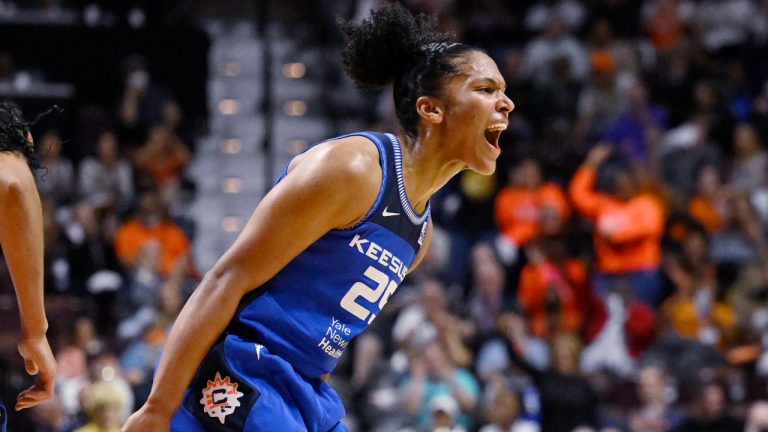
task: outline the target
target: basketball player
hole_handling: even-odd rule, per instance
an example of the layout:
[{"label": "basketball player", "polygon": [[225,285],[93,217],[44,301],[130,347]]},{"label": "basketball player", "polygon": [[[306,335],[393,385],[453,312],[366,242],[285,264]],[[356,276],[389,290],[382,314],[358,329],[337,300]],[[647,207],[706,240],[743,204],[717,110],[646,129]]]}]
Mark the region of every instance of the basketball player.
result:
[{"label": "basketball player", "polygon": [[500,151],[498,139],[514,106],[505,93],[505,83],[493,60],[481,51],[448,40],[448,35],[436,33],[426,19],[416,19],[396,3],[373,12],[361,25],[341,24],[349,41],[344,54],[345,71],[360,85],[374,88],[393,82],[396,110],[403,131],[399,134],[357,133],[322,142],[294,159],[271,191],[257,207],[240,236],[205,277],[176,320],[158,367],[148,402],[126,422],[125,432],[169,431],[343,431],[344,409],[336,393],[325,381],[350,341],[374,320],[408,272],[418,264],[428,244],[431,230],[428,198],[455,175],[466,168],[485,174],[493,174]]},{"label": "basketball player", "polygon": [[[15,406],[16,410],[32,407],[52,397],[56,370],[56,364],[46,337],[48,323],[45,315],[43,297],[43,229],[41,204],[32,171],[38,167],[34,152],[31,134],[18,109],[8,103],[0,102],[0,244],[16,292],[21,322],[21,340],[17,348],[24,359],[26,372],[37,377],[34,385],[20,393]],[[0,403],[0,430],[4,431],[7,420],[4,406]]]}]

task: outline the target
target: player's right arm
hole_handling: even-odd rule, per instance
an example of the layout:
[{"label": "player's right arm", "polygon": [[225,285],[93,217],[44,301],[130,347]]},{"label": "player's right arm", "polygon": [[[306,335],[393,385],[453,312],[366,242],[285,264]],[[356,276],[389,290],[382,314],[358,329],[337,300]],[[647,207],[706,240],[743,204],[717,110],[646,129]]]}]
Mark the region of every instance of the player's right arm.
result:
[{"label": "player's right arm", "polygon": [[28,373],[37,376],[35,384],[17,397],[16,410],[34,406],[40,402],[52,397],[56,370],[56,364],[46,337],[48,325],[44,309],[43,290],[43,233],[42,210],[39,196],[33,176],[24,157],[19,154],[4,151],[0,155],[0,227],[0,243],[13,283],[18,303],[21,325],[21,339],[18,346],[20,353],[25,361],[25,368]]},{"label": "player's right arm", "polygon": [[378,153],[374,145],[363,137],[350,137],[322,145],[310,150],[293,163],[288,175],[266,195],[257,207],[237,240],[206,275],[181,312],[171,331],[157,370],[150,395],[145,405],[129,419],[124,428],[124,432],[168,431],[171,418],[181,403],[185,391],[197,368],[215,341],[230,322],[243,295],[265,283],[302,251],[331,229],[350,226],[363,217],[375,201],[382,179]]}]

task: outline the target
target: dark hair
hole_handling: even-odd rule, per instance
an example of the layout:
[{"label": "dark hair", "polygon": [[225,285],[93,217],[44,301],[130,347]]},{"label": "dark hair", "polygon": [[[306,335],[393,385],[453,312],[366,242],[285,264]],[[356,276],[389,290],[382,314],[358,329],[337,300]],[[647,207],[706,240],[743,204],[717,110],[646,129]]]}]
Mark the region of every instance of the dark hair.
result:
[{"label": "dark hair", "polygon": [[0,101],[0,151],[5,152],[18,152],[24,156],[31,170],[35,170],[40,168],[34,149],[30,144],[28,140],[29,131],[29,123],[24,122],[20,109],[10,103]]},{"label": "dark hair", "polygon": [[347,39],[347,44],[343,53],[344,71],[362,88],[375,89],[393,83],[396,114],[404,130],[413,136],[417,135],[419,119],[415,109],[415,103],[419,96],[440,96],[443,78],[456,74],[458,65],[455,60],[466,53],[478,49],[459,43],[452,43],[450,34],[437,32],[434,20],[422,14],[414,18],[402,5],[394,3],[375,10],[359,26],[340,19],[339,26]]}]

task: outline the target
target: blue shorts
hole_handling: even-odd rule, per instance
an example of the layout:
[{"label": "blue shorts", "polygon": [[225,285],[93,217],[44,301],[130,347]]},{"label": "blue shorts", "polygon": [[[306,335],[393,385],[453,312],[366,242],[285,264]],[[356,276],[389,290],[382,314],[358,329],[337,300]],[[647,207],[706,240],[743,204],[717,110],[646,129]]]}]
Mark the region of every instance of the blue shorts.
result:
[{"label": "blue shorts", "polygon": [[219,431],[256,432],[264,431],[299,432],[342,432],[347,430],[340,421],[345,415],[343,406],[334,389],[323,380],[306,378],[298,374],[289,363],[277,356],[269,353],[267,348],[229,334],[223,341],[215,345],[203,361],[184,396],[183,403],[171,421],[171,432]]}]

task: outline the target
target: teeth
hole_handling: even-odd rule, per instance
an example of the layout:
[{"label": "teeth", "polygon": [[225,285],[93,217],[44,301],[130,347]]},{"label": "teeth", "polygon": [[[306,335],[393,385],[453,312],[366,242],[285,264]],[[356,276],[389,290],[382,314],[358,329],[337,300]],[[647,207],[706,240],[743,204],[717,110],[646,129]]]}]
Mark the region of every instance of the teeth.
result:
[{"label": "teeth", "polygon": [[486,130],[491,131],[502,131],[506,130],[507,126],[506,124],[502,123],[496,123],[498,124],[494,124],[488,127]]}]

